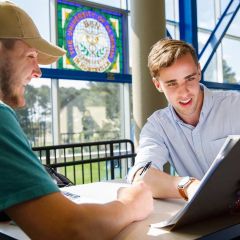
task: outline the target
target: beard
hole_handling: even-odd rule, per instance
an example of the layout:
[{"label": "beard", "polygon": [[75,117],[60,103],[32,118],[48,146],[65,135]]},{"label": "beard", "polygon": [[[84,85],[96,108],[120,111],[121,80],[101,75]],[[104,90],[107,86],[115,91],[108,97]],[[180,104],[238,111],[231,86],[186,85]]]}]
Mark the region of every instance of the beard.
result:
[{"label": "beard", "polygon": [[17,80],[18,79],[14,79],[10,59],[6,56],[3,62],[0,67],[0,86],[1,100],[5,103],[13,108],[18,108],[19,106],[19,99],[17,95],[15,94],[14,93],[14,87]]}]

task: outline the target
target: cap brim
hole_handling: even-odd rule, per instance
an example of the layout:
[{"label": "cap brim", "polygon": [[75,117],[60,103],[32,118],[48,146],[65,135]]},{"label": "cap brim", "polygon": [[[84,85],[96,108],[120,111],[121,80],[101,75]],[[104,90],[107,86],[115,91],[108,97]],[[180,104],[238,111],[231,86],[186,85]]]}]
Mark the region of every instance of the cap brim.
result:
[{"label": "cap brim", "polygon": [[51,64],[55,62],[62,56],[67,52],[63,49],[50,43],[42,38],[38,37],[40,38],[24,38],[20,40],[22,40],[28,44],[30,46],[34,48],[38,51],[38,63],[44,65],[46,65]]}]

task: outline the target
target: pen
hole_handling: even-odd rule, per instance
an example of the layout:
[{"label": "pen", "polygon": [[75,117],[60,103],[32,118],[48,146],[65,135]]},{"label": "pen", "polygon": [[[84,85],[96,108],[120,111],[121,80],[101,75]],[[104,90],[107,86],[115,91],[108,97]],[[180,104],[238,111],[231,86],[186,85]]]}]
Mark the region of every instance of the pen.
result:
[{"label": "pen", "polygon": [[139,175],[143,178],[147,171],[150,167],[152,163],[150,160],[148,163],[147,161],[147,163],[143,168]]}]

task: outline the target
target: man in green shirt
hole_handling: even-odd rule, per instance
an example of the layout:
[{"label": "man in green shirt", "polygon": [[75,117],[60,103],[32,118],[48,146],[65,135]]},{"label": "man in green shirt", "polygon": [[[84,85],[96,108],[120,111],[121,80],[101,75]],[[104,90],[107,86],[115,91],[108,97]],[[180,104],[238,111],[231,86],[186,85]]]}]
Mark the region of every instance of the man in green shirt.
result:
[{"label": "man in green shirt", "polygon": [[34,78],[38,78],[42,75],[38,64],[50,64],[54,62],[66,52],[62,49],[53,45],[42,39],[38,31],[31,18],[21,9],[13,3],[6,1],[1,1],[0,6],[0,153],[0,212],[7,214],[13,220],[28,234],[31,239],[111,239],[121,230],[131,222],[141,220],[148,216],[153,207],[153,203],[151,193],[144,183],[137,184],[129,188],[126,188],[119,192],[118,200],[103,205],[93,204],[82,204],[78,205],[72,202],[62,195],[59,190],[32,151],[27,139],[20,126],[15,115],[14,108],[24,107],[25,103],[24,93],[27,84]]}]

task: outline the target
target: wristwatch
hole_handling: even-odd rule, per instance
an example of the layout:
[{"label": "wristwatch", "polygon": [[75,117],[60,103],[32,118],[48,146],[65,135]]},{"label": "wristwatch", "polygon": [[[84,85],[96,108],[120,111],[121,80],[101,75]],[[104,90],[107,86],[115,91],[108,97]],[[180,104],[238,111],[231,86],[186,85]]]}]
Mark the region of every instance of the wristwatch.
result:
[{"label": "wristwatch", "polygon": [[184,199],[184,200],[188,201],[188,197],[186,189],[190,186],[189,185],[195,180],[195,178],[187,176],[183,178],[182,178],[178,184],[178,190],[180,194]]}]

